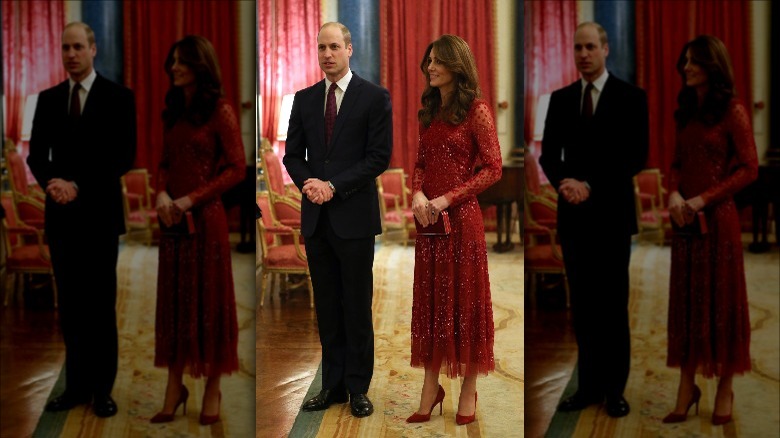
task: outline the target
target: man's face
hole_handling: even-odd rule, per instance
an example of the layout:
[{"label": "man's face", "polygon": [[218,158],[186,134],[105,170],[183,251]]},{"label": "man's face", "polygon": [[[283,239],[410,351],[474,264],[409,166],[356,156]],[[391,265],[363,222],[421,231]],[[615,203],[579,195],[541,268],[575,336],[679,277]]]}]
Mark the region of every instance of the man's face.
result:
[{"label": "man's face", "polygon": [[328,26],[322,29],[318,37],[318,57],[320,66],[326,76],[331,82],[335,82],[343,77],[347,72],[349,65],[349,59],[352,54],[352,44],[346,45],[341,30],[336,26]]},{"label": "man's face", "polygon": [[90,74],[93,68],[93,61],[96,54],[96,46],[88,43],[86,32],[81,26],[73,26],[68,28],[63,32],[62,39],[62,58],[64,67],[72,79],[79,81],[83,79]]},{"label": "man's face", "polygon": [[608,55],[608,45],[602,45],[597,29],[592,26],[584,26],[576,32],[574,49],[575,57],[575,62],[578,70],[587,81],[591,81],[597,79],[603,72],[605,68],[605,61]]}]

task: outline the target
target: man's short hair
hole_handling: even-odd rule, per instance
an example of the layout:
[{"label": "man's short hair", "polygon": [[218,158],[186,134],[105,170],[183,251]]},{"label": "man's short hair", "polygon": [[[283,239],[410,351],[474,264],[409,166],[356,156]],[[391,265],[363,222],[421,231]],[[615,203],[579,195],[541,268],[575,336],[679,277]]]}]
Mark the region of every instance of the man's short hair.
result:
[{"label": "man's short hair", "polygon": [[345,42],[345,47],[351,45],[351,34],[348,28],[343,24],[339,22],[327,22],[322,25],[319,32],[320,32],[327,26],[334,26],[338,27],[341,31]]},{"label": "man's short hair", "polygon": [[603,27],[598,23],[590,21],[591,22],[584,22],[580,23],[577,27],[577,31],[587,26],[592,26],[597,30],[601,44],[604,46],[608,44],[608,38],[607,33]]},{"label": "man's short hair", "polygon": [[68,29],[72,27],[81,27],[85,31],[89,45],[94,46],[96,42],[95,40],[95,36],[94,32],[91,27],[87,24],[83,22],[69,22],[63,30],[63,33]]}]

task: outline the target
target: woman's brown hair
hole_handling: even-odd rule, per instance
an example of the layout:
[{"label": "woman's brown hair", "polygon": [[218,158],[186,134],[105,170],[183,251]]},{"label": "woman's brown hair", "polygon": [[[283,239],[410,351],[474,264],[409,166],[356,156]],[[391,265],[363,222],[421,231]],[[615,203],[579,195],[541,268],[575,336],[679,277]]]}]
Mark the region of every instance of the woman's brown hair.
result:
[{"label": "woman's brown hair", "polygon": [[[481,97],[475,59],[467,43],[458,36],[445,34],[430,44],[427,48],[421,62],[420,67],[426,79],[426,87],[421,98],[423,108],[418,111],[418,119],[425,127],[429,126],[433,119],[437,118],[453,124],[461,123],[465,118],[472,103],[475,98]],[[451,96],[446,105],[442,108],[442,97],[438,88],[430,86],[430,77],[428,71],[430,52],[436,48],[436,57],[454,76],[455,86]]]},{"label": "woman's brown hair", "polygon": [[[717,124],[722,119],[728,108],[730,101],[735,95],[732,65],[727,49],[721,40],[713,36],[707,35],[700,35],[683,46],[676,67],[682,81],[682,88],[678,95],[678,107],[674,115],[678,129],[682,128],[691,120],[695,118],[709,125]],[[686,85],[686,77],[684,69],[687,61],[687,54],[690,49],[690,62],[701,67],[707,76],[708,89],[700,107],[695,89]]]},{"label": "woman's brown hair", "polygon": [[[209,40],[201,36],[189,35],[173,44],[168,53],[165,63],[165,70],[169,77],[170,86],[165,98],[166,107],[162,114],[166,127],[170,128],[181,116],[195,125],[202,125],[206,123],[216,108],[217,101],[224,95],[222,86],[220,68],[215,51]],[[189,105],[186,107],[183,89],[173,85],[173,75],[171,69],[174,63],[174,55],[178,48],[178,62],[189,67],[195,76],[196,90]]]}]

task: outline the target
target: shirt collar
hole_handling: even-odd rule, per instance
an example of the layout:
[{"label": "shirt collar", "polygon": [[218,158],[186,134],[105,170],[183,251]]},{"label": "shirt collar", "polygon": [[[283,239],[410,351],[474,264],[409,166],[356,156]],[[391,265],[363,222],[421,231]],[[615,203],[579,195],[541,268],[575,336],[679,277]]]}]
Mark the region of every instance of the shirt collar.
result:
[{"label": "shirt collar", "polygon": [[[606,68],[603,73],[596,79],[592,82],[594,87],[599,93],[602,91],[605,84],[608,78],[609,74]],[[581,78],[581,83],[584,91],[584,89],[588,82],[583,78]]]},{"label": "shirt collar", "polygon": [[[96,72],[94,68],[93,68],[90,74],[84,79],[80,83],[81,87],[84,88],[88,94],[96,78]],[[71,78],[69,78],[69,89],[72,90],[76,82]]]},{"label": "shirt collar", "polygon": [[[350,83],[353,74],[349,68],[348,72],[340,79],[336,82],[338,88],[345,92],[349,83]],[[325,78],[326,94],[332,82]]]}]

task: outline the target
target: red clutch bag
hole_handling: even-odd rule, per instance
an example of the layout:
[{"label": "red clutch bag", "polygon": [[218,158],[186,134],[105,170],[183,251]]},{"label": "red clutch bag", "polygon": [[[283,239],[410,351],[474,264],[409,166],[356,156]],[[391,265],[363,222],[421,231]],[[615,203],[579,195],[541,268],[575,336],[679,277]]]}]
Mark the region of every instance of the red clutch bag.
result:
[{"label": "red clutch bag", "polygon": [[191,212],[187,210],[179,223],[175,224],[170,227],[166,227],[162,221],[159,222],[160,226],[160,230],[163,235],[170,236],[184,237],[195,234],[195,229],[194,220]]},{"label": "red clutch bag", "polygon": [[673,220],[672,223],[674,232],[679,235],[684,236],[699,236],[707,234],[708,230],[707,226],[706,217],[703,211],[698,211],[693,221],[689,224],[679,227]]},{"label": "red clutch bag", "polygon": [[448,236],[451,230],[448,212],[445,210],[441,212],[437,222],[424,227],[419,223],[415,216],[415,222],[417,235],[428,236]]}]

